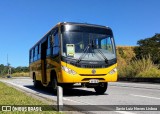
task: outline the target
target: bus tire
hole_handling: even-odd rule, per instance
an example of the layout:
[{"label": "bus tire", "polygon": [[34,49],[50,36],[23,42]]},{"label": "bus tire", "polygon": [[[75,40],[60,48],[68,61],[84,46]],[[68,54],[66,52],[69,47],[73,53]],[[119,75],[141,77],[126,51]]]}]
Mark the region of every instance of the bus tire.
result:
[{"label": "bus tire", "polygon": [[102,83],[95,87],[94,88],[97,94],[104,94],[106,92],[108,85],[107,81],[106,83]]},{"label": "bus tire", "polygon": [[57,89],[58,84],[57,79],[55,76],[52,80],[52,84],[51,82],[53,90],[56,91]]},{"label": "bus tire", "polygon": [[55,91],[56,93],[58,84],[57,78],[57,75],[55,71],[53,69],[50,74],[51,78],[50,76],[51,82],[50,80],[50,85],[54,92]]},{"label": "bus tire", "polygon": [[42,86],[41,82],[36,80],[36,75],[34,73],[33,78],[33,86],[36,88],[41,88]]},{"label": "bus tire", "polygon": [[36,76],[34,74],[33,79],[33,85],[36,89],[38,87],[38,83],[36,79]]}]

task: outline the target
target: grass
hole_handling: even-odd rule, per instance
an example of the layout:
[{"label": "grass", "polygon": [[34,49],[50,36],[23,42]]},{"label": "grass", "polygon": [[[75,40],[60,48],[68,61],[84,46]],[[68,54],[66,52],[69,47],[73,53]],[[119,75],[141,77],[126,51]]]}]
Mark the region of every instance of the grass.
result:
[{"label": "grass", "polygon": [[[23,105],[21,106],[26,105],[34,105],[32,106],[41,105],[47,105],[47,104],[42,102],[42,101],[37,100],[13,88],[8,86],[1,82],[0,83],[0,105]],[[57,112],[53,111],[45,111],[39,112],[41,111],[33,112],[34,111],[26,112],[17,111],[13,112],[7,112],[1,111],[0,113],[3,114],[31,114],[29,113],[34,114],[53,114],[53,113],[57,114]]]},{"label": "grass", "polygon": [[157,65],[153,63],[152,59],[151,61],[151,56],[145,57],[144,57],[141,59],[136,59],[134,51],[134,46],[118,46],[116,47],[117,51],[117,55],[118,69],[118,73],[120,78],[160,78],[160,66]]},{"label": "grass", "polygon": [[140,60],[135,59],[131,61],[125,66],[120,66],[119,69],[119,73],[120,77],[135,78],[160,78],[160,69],[158,69],[158,66],[154,64],[153,63],[150,57],[145,58],[145,57]]},{"label": "grass", "polygon": [[29,76],[29,72],[20,72],[18,73],[19,72],[11,74],[11,76],[16,77],[25,76]]},{"label": "grass", "polygon": [[[17,73],[12,73],[11,76],[14,77],[29,77],[29,72],[15,72]],[[0,77],[7,76],[9,75],[7,74],[3,75],[0,75]]]}]

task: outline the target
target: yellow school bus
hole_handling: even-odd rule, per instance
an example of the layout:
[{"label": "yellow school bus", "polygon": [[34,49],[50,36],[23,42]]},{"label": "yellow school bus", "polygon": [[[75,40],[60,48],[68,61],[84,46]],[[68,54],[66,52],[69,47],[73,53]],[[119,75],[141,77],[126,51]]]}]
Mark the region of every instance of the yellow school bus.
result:
[{"label": "yellow school bus", "polygon": [[94,88],[97,94],[102,94],[106,91],[108,86],[108,82],[112,82],[117,81],[117,61],[115,45],[113,34],[111,28],[104,26],[92,24],[84,23],[62,22],[56,25],[35,44],[29,51],[29,61],[30,75],[33,79],[33,83],[35,87],[44,86],[51,86],[55,91],[58,85],[65,87],[73,86],[77,83],[81,84],[81,86],[85,87]]}]

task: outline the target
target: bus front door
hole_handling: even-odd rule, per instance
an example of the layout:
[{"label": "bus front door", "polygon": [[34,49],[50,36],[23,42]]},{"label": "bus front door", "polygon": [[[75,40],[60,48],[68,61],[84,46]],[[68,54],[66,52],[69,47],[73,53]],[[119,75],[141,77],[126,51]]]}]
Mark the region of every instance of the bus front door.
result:
[{"label": "bus front door", "polygon": [[46,64],[46,54],[47,46],[47,42],[45,42],[41,44],[41,58],[42,62],[41,60],[42,72],[41,70],[42,74],[41,72],[42,76],[42,83],[45,84],[46,84],[47,80],[46,69],[47,62]]}]

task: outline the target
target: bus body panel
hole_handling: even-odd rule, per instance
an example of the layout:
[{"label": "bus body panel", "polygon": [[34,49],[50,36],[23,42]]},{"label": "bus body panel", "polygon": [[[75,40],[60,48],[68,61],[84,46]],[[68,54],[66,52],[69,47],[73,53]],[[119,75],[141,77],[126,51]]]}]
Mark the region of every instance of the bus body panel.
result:
[{"label": "bus body panel", "polygon": [[[75,71],[78,74],[72,75],[74,74],[70,74],[66,72],[63,70],[61,70],[61,77],[59,81],[61,83],[74,83],[89,82],[89,79],[99,79],[99,82],[112,82],[117,81],[117,72],[116,72],[113,74],[109,74],[109,72],[113,69],[117,67],[117,64],[115,64],[107,68],[79,68],[69,64],[64,63],[66,62],[61,62],[62,66],[64,65],[65,67],[65,65],[69,68]],[[95,74],[92,74],[92,71],[93,69],[97,71],[96,72]]]},{"label": "bus body panel", "polygon": [[[117,67],[117,64],[115,64],[107,68],[82,68],[76,67],[72,65],[66,63],[62,61],[61,64],[59,64],[53,60],[47,59],[47,69],[46,80],[47,78],[46,84],[43,85],[49,84],[49,83],[51,80],[51,71],[54,70],[56,72],[58,81],[60,83],[78,83],[89,82],[89,79],[99,79],[99,82],[113,82],[117,81],[117,72],[116,72],[113,74],[109,74],[109,72],[113,69]],[[42,71],[40,67],[41,65],[40,66],[41,61],[37,61],[39,62],[30,65],[30,68],[34,69],[30,72],[30,75],[33,79],[33,74],[34,72],[37,80],[42,82],[42,77],[43,77],[41,73]],[[61,69],[61,65],[64,66],[66,66],[71,69],[75,71],[78,74],[73,75],[68,73]],[[92,71],[93,69],[97,71],[96,72],[93,76]]]},{"label": "bus body panel", "polygon": [[42,72],[41,65],[41,60],[39,60],[29,65],[30,73],[29,73],[31,78],[33,78],[34,74],[35,75],[37,80],[40,81],[41,81],[42,74],[40,73]]}]

